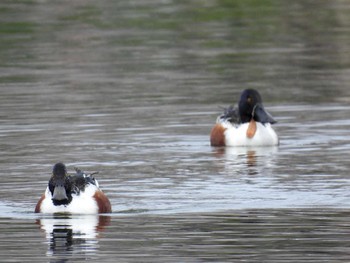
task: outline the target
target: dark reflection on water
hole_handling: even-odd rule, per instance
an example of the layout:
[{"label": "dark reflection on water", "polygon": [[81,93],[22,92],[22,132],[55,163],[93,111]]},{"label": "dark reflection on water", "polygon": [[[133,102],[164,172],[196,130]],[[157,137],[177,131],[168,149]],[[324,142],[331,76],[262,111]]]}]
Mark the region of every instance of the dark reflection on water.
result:
[{"label": "dark reflection on water", "polygon": [[[159,215],[129,212],[100,217],[73,216],[69,217],[43,217],[34,220],[31,215],[18,213],[15,218],[1,217],[0,222],[1,229],[0,238],[1,260],[5,262],[15,261],[26,262],[65,262],[89,260],[107,262],[113,261],[124,262],[201,262],[205,261],[228,262],[269,262],[273,261],[282,262],[347,262],[350,257],[349,211],[345,209],[320,208],[316,209],[262,209],[230,210],[214,213],[200,213]],[[42,231],[38,231],[38,222],[46,237],[44,237]]]},{"label": "dark reflection on water", "polygon": [[70,260],[73,255],[75,259],[87,260],[88,259],[93,259],[98,252],[99,245],[98,240],[100,233],[104,231],[105,227],[110,224],[110,216],[81,215],[83,216],[75,215],[76,216],[68,215],[54,215],[51,217],[44,217],[37,220],[37,224],[39,224],[41,229],[45,231],[48,244],[48,250],[46,254],[49,258],[51,262],[65,262]]}]

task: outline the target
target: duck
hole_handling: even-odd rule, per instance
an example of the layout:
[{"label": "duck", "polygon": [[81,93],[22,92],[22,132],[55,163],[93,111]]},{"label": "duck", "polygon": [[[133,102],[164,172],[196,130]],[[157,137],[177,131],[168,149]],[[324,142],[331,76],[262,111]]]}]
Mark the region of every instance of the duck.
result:
[{"label": "duck", "polygon": [[275,146],[279,145],[279,139],[276,133],[273,129],[271,125],[276,123],[275,119],[265,110],[260,93],[254,89],[246,89],[242,91],[237,107],[230,106],[224,109],[224,113],[218,116],[215,124],[210,133],[210,145],[215,147],[230,146]]},{"label": "duck", "polygon": [[110,213],[112,212],[111,204],[109,200],[99,187],[98,181],[92,176],[96,173],[88,174],[77,168],[75,168],[75,174],[68,174],[67,169],[64,163],[59,162],[53,166],[51,178],[49,180],[46,190],[37,203],[34,212],[39,213],[52,214],[56,213],[87,214]]}]

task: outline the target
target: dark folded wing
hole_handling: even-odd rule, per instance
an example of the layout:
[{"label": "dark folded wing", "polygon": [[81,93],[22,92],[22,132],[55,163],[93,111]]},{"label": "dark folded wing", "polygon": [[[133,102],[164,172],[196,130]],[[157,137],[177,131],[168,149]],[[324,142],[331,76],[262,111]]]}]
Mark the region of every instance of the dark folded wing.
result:
[{"label": "dark folded wing", "polygon": [[93,177],[89,174],[84,173],[83,171],[79,169],[74,169],[76,170],[76,174],[69,175],[68,177],[72,187],[72,193],[78,194],[81,192],[79,191],[84,191],[85,187],[89,184],[91,184],[96,185],[96,181],[94,177]]},{"label": "dark folded wing", "polygon": [[232,123],[236,123],[236,124],[240,122],[239,114],[238,109],[233,107],[234,106],[230,106],[226,108],[224,108],[224,112],[220,117],[221,121],[222,120],[228,121]]}]

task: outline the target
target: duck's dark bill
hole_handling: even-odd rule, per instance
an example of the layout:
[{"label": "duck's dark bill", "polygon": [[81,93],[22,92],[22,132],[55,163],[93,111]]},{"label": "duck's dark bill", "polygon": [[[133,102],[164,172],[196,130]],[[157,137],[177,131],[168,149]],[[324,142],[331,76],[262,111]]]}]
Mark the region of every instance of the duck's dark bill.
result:
[{"label": "duck's dark bill", "polygon": [[255,109],[253,115],[255,121],[263,123],[269,123],[273,124],[277,122],[273,119],[273,118],[264,108],[261,104],[257,104],[255,107]]},{"label": "duck's dark bill", "polygon": [[52,198],[54,200],[66,200],[68,199],[65,188],[63,187],[65,186],[55,186]]}]

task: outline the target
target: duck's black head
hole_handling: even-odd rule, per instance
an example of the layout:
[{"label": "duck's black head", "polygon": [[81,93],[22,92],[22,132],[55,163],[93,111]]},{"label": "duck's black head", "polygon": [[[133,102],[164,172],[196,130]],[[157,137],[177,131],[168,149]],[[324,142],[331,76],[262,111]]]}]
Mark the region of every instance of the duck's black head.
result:
[{"label": "duck's black head", "polygon": [[270,124],[276,123],[276,122],[268,112],[264,109],[261,96],[260,96],[259,92],[253,89],[245,89],[241,94],[241,96],[239,102],[239,112],[241,123],[243,123],[250,122],[252,118],[253,119],[258,122],[265,123],[272,123]]},{"label": "duck's black head", "polygon": [[71,192],[71,188],[69,180],[67,174],[66,166],[62,163],[58,163],[54,165],[52,175],[49,181],[49,189],[52,195],[52,200],[54,205],[65,205],[70,203],[72,199]]},{"label": "duck's black head", "polygon": [[54,177],[58,178],[62,178],[66,176],[67,172],[65,164],[61,163],[56,163],[53,168],[53,172],[52,172]]}]

